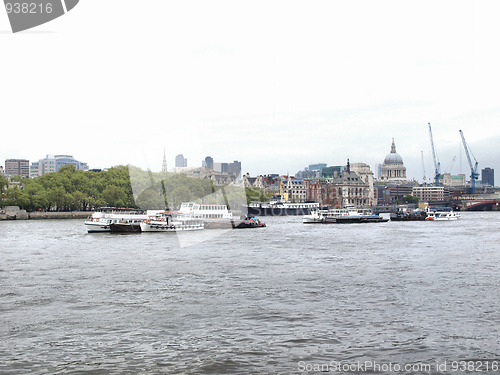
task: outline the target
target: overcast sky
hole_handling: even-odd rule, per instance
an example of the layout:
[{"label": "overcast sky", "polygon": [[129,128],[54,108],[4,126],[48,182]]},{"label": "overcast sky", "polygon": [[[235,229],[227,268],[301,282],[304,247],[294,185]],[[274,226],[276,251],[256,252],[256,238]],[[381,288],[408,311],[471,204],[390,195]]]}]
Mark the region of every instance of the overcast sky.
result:
[{"label": "overcast sky", "polygon": [[24,33],[11,34],[6,12],[0,11],[1,80],[0,89],[1,142],[0,159],[13,158],[39,159],[48,154],[69,154],[97,169],[120,164],[131,164],[160,171],[164,148],[171,168],[176,154],[183,153],[190,166],[198,166],[207,154],[217,162],[242,161],[244,174],[293,173],[312,163],[323,162],[337,166],[347,161],[368,163],[373,169],[388,155],[393,137],[407,168],[408,178],[423,179],[422,150],[428,178],[433,170],[427,122],[432,124],[436,149],[443,171],[470,173],[460,141],[461,128],[481,168],[492,167],[500,174],[500,51],[498,47],[500,3],[496,1],[253,1],[81,0],[77,7],[59,19]]}]

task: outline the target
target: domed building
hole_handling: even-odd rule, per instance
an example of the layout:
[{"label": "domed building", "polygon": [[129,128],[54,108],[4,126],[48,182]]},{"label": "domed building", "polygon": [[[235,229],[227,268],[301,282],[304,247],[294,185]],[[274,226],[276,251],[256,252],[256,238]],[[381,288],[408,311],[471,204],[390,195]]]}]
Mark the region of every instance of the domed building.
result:
[{"label": "domed building", "polygon": [[396,152],[396,148],[394,138],[392,140],[391,152],[385,157],[384,162],[381,168],[380,180],[386,182],[399,181],[406,180],[406,168],[403,163],[402,157]]}]

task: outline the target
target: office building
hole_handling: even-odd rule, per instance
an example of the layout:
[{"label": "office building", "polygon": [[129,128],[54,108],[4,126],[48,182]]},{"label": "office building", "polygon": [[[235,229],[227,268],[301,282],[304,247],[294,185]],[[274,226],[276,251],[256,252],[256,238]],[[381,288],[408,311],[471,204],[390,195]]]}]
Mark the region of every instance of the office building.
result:
[{"label": "office building", "polygon": [[30,169],[29,164],[29,160],[23,159],[8,159],[6,160],[5,161],[5,170],[4,172],[6,176],[14,176],[29,177]]},{"label": "office building", "polygon": [[211,156],[207,156],[203,162],[202,161],[202,166],[208,169],[214,169],[214,162],[212,157]]},{"label": "office building", "polygon": [[176,168],[180,168],[187,167],[187,158],[184,158],[183,154],[178,154],[175,159],[175,166]]},{"label": "office building", "polygon": [[481,170],[482,177],[482,181],[481,181],[483,185],[494,186],[495,186],[494,179],[494,169],[487,167]]},{"label": "office building", "polygon": [[43,159],[41,159],[37,162],[33,162],[29,168],[30,177],[35,178],[51,172],[56,172],[65,165],[70,164],[74,165],[77,170],[89,171],[88,165],[75,159],[72,155],[48,155]]}]

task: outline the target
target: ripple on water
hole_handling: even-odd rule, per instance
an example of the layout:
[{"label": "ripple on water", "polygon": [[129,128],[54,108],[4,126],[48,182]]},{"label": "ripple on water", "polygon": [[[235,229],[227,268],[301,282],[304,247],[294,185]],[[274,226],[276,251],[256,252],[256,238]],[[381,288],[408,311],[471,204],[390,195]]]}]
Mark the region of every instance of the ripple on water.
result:
[{"label": "ripple on water", "polygon": [[[434,363],[436,359],[487,358],[500,354],[499,336],[500,304],[498,297],[500,247],[500,232],[488,213],[463,213],[463,220],[456,223],[385,223],[381,225],[304,226],[298,218],[266,218],[267,227],[260,231],[228,231],[209,241],[181,249],[174,236],[133,236],[87,235],[80,221],[51,221],[0,223],[6,230],[0,231],[0,310],[2,314],[0,353],[0,373],[125,373],[296,373],[298,361],[317,362],[371,360],[388,363]],[[471,239],[483,244],[470,251]],[[475,229],[472,238],[469,229],[472,224]]]}]

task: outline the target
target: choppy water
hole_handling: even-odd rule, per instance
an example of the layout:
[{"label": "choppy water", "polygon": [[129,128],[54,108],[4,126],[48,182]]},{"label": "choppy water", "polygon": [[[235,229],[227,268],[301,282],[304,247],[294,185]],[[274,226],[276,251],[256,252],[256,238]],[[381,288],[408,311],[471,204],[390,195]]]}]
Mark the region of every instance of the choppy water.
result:
[{"label": "choppy water", "polygon": [[[325,371],[335,372],[334,364],[347,365],[370,361],[380,364],[432,364],[432,371],[403,373],[451,373],[451,361],[488,359],[500,363],[500,245],[500,213],[463,213],[459,222],[438,222],[335,225],[302,225],[300,217],[264,217],[267,228],[228,231],[210,241],[181,248],[175,235],[150,233],[135,235],[87,234],[80,220],[0,222],[0,374],[90,373],[195,373],[214,374],[237,373],[295,373]],[[370,373],[367,368],[357,368],[350,373]],[[438,372],[437,364],[447,364],[447,370]]]}]

